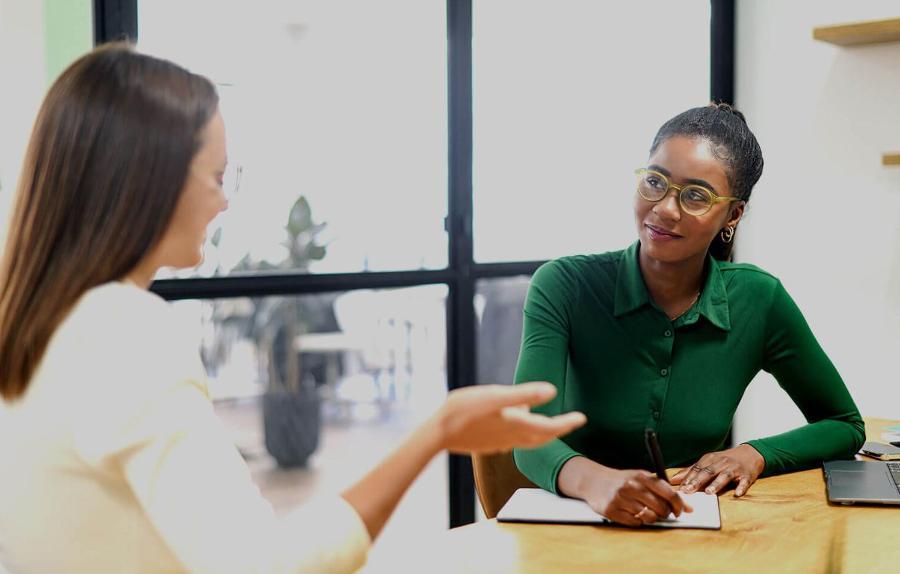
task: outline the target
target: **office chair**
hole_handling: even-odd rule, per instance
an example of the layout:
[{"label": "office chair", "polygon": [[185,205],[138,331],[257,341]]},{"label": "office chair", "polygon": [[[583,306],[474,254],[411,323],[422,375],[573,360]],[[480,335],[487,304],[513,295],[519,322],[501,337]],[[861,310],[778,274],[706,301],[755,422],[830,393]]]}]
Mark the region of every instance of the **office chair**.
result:
[{"label": "office chair", "polygon": [[537,487],[519,471],[514,462],[512,451],[492,454],[475,454],[471,456],[477,493],[483,510],[487,518],[494,518],[502,507],[518,488],[533,488]]}]

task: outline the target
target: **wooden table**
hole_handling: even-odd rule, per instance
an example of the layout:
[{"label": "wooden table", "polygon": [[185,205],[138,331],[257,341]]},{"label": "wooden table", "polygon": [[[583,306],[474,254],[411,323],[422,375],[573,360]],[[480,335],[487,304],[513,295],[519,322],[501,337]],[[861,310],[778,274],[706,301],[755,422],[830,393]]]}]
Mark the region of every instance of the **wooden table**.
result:
[{"label": "wooden table", "polygon": [[[372,564],[366,572],[394,572],[553,573],[624,572],[687,573],[712,572],[768,574],[774,572],[804,573],[863,573],[900,572],[900,507],[831,506],[827,502],[821,468],[758,480],[745,496],[737,500],[730,492],[720,496],[721,531],[645,529],[634,529],[617,527],[496,523],[493,519],[449,531],[437,541],[412,540],[403,553],[393,552],[390,563]],[[884,426],[899,423],[882,419],[866,419],[868,439],[878,440]]]}]

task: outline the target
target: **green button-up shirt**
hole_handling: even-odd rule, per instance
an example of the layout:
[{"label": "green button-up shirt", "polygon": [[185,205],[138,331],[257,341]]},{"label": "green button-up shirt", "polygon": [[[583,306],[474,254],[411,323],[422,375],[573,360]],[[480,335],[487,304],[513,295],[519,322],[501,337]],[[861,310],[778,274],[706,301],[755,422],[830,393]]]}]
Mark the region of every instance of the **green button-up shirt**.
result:
[{"label": "green button-up shirt", "polygon": [[587,414],[588,424],[571,434],[537,449],[518,449],[514,453],[518,468],[537,485],[554,492],[560,467],[578,454],[613,468],[653,468],[643,443],[643,429],[655,428],[668,467],[690,465],[705,453],[723,449],[737,406],[749,383],[761,369],[772,374],[801,410],[809,424],[786,433],[748,442],[765,457],[765,475],[813,467],[824,460],[852,457],[864,440],[864,424],[839,374],[814,337],[803,316],[778,279],[755,266],[706,260],[704,285],[699,300],[674,322],[651,300],[638,264],[639,241],[623,251],[560,258],[543,265],[534,275],[525,304],[523,341],[515,378],[516,382],[543,380],[558,386],[558,397],[535,411],[552,414],[575,409]]}]

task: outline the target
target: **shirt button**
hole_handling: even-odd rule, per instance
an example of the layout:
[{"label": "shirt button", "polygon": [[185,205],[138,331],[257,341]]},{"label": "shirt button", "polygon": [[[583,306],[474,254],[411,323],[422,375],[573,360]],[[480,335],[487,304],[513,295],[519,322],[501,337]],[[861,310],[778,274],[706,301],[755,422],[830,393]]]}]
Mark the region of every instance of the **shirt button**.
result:
[{"label": "shirt button", "polygon": [[660,375],[663,376],[667,376],[668,372],[668,369],[666,368],[662,368],[660,371]]},{"label": "shirt button", "polygon": [[672,335],[672,331],[668,329],[664,331],[664,337],[671,337]]},{"label": "shirt button", "polygon": [[655,409],[652,413],[653,418],[657,421],[660,417],[660,412],[656,410]]}]

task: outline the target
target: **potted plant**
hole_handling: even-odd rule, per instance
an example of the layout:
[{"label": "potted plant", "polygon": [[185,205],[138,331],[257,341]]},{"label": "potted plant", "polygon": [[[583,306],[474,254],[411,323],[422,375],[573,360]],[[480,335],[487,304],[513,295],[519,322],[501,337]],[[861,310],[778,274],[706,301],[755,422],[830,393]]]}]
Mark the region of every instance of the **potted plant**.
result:
[{"label": "potted plant", "polygon": [[[262,398],[264,436],[266,449],[281,467],[289,468],[305,465],[318,446],[321,426],[321,400],[318,387],[324,380],[320,363],[314,355],[302,356],[297,347],[298,337],[304,333],[337,330],[333,309],[334,293],[294,297],[266,297],[252,298],[249,305],[223,304],[216,314],[218,323],[236,326],[241,335],[256,341],[260,374],[266,385]],[[284,272],[307,273],[311,262],[323,259],[326,253],[326,246],[319,243],[318,236],[327,224],[314,222],[308,201],[302,195],[293,203],[286,226],[286,257],[278,263],[253,260],[248,254],[233,268],[233,272]],[[213,236],[214,244],[219,237]]]}]

